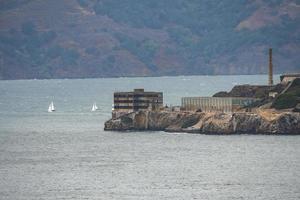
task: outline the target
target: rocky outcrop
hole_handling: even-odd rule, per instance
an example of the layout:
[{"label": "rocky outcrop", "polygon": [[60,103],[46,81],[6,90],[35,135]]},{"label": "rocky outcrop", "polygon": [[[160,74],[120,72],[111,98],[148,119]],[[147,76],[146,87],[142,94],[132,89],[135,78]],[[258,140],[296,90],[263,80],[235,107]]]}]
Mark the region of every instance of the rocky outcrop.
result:
[{"label": "rocky outcrop", "polygon": [[300,113],[290,112],[285,112],[275,115],[277,116],[272,118],[256,113],[247,113],[245,112],[229,114],[221,113],[185,112],[174,112],[162,111],[158,112],[150,111],[138,111],[140,112],[135,112],[124,115],[116,119],[111,119],[105,123],[105,130],[118,131],[137,130],[156,131],[180,132],[210,134],[300,134]]},{"label": "rocky outcrop", "polygon": [[269,98],[269,92],[275,92],[280,93],[284,90],[286,86],[281,84],[274,85],[270,86],[266,85],[249,85],[245,84],[247,85],[237,85],[233,87],[231,91],[227,92],[223,91],[217,93],[212,96],[215,97],[237,97],[264,98]]}]

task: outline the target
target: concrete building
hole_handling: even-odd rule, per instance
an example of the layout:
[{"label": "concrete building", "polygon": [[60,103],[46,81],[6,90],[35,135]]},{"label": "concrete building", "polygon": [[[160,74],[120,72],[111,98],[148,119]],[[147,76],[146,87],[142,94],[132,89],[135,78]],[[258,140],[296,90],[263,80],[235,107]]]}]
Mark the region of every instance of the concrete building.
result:
[{"label": "concrete building", "polygon": [[292,81],[297,78],[300,78],[300,73],[297,73],[293,74],[284,74],[280,76],[280,79],[282,84],[286,84]]},{"label": "concrete building", "polygon": [[126,113],[128,113],[141,110],[159,110],[164,107],[163,106],[163,93],[161,92],[145,92],[144,89],[134,89],[134,91],[132,92],[115,92],[114,95],[114,101],[113,110],[112,114],[114,118]]},{"label": "concrete building", "polygon": [[278,94],[278,92],[269,92],[269,97],[275,98]]},{"label": "concrete building", "polygon": [[183,96],[181,105],[183,110],[187,110],[192,111],[200,110],[203,112],[219,112],[230,113],[237,110],[241,108],[249,105],[258,100],[254,98],[233,97],[184,97]]}]

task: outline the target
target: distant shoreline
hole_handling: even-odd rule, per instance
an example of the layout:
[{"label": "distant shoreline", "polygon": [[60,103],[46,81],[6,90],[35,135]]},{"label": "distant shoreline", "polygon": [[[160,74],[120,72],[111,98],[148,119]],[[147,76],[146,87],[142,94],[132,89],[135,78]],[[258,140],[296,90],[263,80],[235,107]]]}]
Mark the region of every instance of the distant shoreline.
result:
[{"label": "distant shoreline", "polygon": [[[263,76],[267,75],[267,73],[263,74],[234,74],[236,75],[230,74],[226,74],[208,75],[177,75],[159,76],[115,76],[97,77],[85,77],[79,78],[81,77],[69,78],[46,78],[20,79],[0,79],[0,81],[16,81],[29,80],[33,81],[34,80],[76,80],[95,79],[106,79],[125,78],[154,78],[173,77],[190,77],[203,76],[207,77],[224,76],[258,76],[262,75]],[[278,74],[274,74],[274,76],[279,76],[281,75],[279,72]]]}]

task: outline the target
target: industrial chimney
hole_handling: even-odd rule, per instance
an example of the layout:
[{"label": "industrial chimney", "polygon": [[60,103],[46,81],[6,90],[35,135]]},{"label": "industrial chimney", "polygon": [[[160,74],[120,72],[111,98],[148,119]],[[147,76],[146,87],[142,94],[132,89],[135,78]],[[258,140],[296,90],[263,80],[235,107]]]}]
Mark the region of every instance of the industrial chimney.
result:
[{"label": "industrial chimney", "polygon": [[270,48],[269,51],[269,82],[268,80],[269,85],[273,85],[273,72],[272,57],[272,48]]}]

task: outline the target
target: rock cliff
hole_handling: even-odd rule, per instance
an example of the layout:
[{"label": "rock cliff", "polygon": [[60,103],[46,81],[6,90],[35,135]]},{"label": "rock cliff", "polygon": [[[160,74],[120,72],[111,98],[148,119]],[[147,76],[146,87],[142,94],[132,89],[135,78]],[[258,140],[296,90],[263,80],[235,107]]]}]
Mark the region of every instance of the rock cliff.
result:
[{"label": "rock cliff", "polygon": [[173,112],[163,111],[159,112],[147,111],[138,111],[140,112],[135,112],[124,115],[116,119],[112,119],[106,122],[104,129],[113,131],[142,130],[176,132],[201,133],[204,134],[300,134],[300,113],[290,112],[283,112],[274,114],[270,113],[268,115],[264,113],[235,113],[231,114],[219,113],[185,112]]}]

